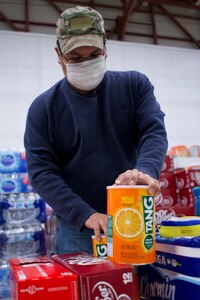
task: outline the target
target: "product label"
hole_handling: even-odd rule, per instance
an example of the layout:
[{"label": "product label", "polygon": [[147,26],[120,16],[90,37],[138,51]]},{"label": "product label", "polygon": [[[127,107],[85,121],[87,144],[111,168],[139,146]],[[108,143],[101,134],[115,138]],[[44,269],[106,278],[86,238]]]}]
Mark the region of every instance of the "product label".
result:
[{"label": "product label", "polygon": [[[170,271],[163,268],[158,267],[154,264],[150,265],[140,266],[138,268],[139,283],[140,291],[140,295],[141,299],[164,300],[188,300],[195,299],[195,300],[199,299],[200,291],[200,278],[193,277],[184,275],[179,273]],[[161,260],[164,264],[164,259],[163,261],[161,257]]]},{"label": "product label", "polygon": [[[99,264],[106,263],[108,262],[104,259],[97,258],[88,256],[88,257],[84,255],[82,257],[81,255],[73,258],[71,258],[61,259],[61,262],[65,262],[65,261],[70,265],[82,265],[80,266],[94,265]],[[59,258],[58,260],[60,261]]]},{"label": "product label", "polygon": [[12,165],[14,161],[14,157],[11,155],[7,155],[9,154],[5,155],[7,154],[1,156],[1,158],[0,162],[1,162],[3,166],[7,166]]},{"label": "product label", "polygon": [[154,242],[153,232],[154,220],[154,201],[152,196],[144,196],[142,197],[143,203],[144,221],[145,232],[147,235],[144,240],[144,245],[146,249],[150,249],[153,246]]},{"label": "product label", "polygon": [[194,277],[199,277],[200,279],[200,258],[194,257],[189,257],[181,255],[174,254],[162,252],[157,250],[156,253],[156,260],[155,265],[159,267],[163,267],[169,270],[186,275]]},{"label": "product label", "polygon": [[96,247],[97,256],[100,257],[106,257],[107,255],[107,244],[97,244]]},{"label": "product label", "polygon": [[131,298],[126,294],[117,295],[117,293],[113,286],[109,283],[105,281],[100,281],[94,286],[92,290],[92,294],[94,298],[92,299],[99,300],[124,300],[131,300]]}]

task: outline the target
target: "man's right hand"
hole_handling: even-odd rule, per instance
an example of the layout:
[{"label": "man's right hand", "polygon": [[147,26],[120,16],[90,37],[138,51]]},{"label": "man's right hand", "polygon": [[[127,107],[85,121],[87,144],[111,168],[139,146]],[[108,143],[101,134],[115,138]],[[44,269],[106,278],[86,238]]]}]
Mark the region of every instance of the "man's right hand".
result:
[{"label": "man's right hand", "polygon": [[93,214],[86,220],[85,225],[88,229],[93,229],[94,231],[95,236],[98,242],[99,241],[101,240],[101,235],[100,231],[103,230],[104,234],[107,235],[107,215],[105,214],[97,213],[97,212]]}]

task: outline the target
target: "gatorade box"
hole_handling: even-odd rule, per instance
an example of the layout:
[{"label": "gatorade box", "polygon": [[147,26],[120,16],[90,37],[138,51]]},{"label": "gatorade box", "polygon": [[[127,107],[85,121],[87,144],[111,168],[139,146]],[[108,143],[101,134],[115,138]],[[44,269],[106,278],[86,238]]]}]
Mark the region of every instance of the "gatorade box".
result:
[{"label": "gatorade box", "polygon": [[88,254],[83,252],[78,253],[55,255],[52,256],[53,260],[63,265],[79,276],[79,279],[81,300],[98,300],[102,299],[123,300],[139,300],[139,293],[137,276],[134,267],[130,265],[126,264],[122,264],[114,263],[104,258],[97,258]]},{"label": "gatorade box", "polygon": [[156,241],[156,262],[153,264],[138,267],[138,273],[141,299],[162,300],[183,300],[200,299],[200,236],[194,237],[165,238],[157,236]]},{"label": "gatorade box", "polygon": [[16,258],[10,259],[10,263],[11,293],[11,299],[14,300],[28,300],[26,299],[39,300],[44,299],[53,300],[57,299],[62,300],[79,300],[78,287],[78,276],[71,271],[58,264],[49,258],[47,257],[38,257],[36,258]]}]

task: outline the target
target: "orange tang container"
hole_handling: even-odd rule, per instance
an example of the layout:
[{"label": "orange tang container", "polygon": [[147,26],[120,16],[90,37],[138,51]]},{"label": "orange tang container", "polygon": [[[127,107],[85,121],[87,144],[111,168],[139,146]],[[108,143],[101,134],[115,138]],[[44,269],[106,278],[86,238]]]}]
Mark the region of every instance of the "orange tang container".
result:
[{"label": "orange tang container", "polygon": [[147,186],[137,185],[133,186],[123,185],[123,186],[116,185],[107,187],[107,210],[108,218],[107,225],[108,229],[107,240],[107,258],[114,262],[133,264],[139,265],[140,264],[147,264],[155,262],[155,235],[154,214],[155,210],[154,205],[154,197],[148,193]]}]

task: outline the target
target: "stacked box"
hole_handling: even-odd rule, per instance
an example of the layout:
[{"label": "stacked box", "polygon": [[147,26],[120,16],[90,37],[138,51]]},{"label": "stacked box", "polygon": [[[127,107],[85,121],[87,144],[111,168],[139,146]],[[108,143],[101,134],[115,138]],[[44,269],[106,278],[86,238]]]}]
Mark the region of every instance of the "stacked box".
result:
[{"label": "stacked box", "polygon": [[174,174],[174,172],[161,172],[159,180],[161,191],[160,195],[157,201],[157,205],[163,207],[167,207],[174,206],[178,203],[179,199],[179,194],[176,185]]},{"label": "stacked box", "polygon": [[82,253],[77,253],[58,255],[53,255],[52,259],[66,267],[79,276],[80,290],[80,300],[96,300],[100,299],[125,300],[138,300],[139,298],[138,279],[136,274],[136,270],[132,265],[114,263],[103,258],[96,258],[86,253],[80,252]]},{"label": "stacked box", "polygon": [[178,169],[175,171],[175,175],[176,183],[180,193],[180,205],[185,206],[194,206],[194,198],[192,192],[192,188],[196,187],[196,186],[200,185],[200,166],[189,166],[186,168]]},{"label": "stacked box", "polygon": [[[196,166],[178,169],[175,168],[174,160],[174,156],[170,154],[167,154],[161,171],[159,180],[160,186],[160,192],[159,196],[155,197],[156,211],[156,225],[160,225],[161,221],[168,219],[173,216],[194,216],[194,197],[192,191],[192,187],[196,186],[200,180],[200,167]],[[185,155],[187,152],[187,147],[181,147],[181,151],[184,150]]]},{"label": "stacked box", "polygon": [[156,207],[156,213],[155,211],[156,221],[156,225],[160,225],[163,220],[167,220],[171,218],[172,217],[176,217],[193,216],[194,214],[194,207],[186,206],[186,207],[179,205],[175,205],[177,206],[165,207]]},{"label": "stacked box", "polygon": [[62,300],[79,300],[78,281],[78,276],[69,270],[57,263],[52,260],[48,257],[40,257],[36,258],[20,258],[10,259],[11,273],[10,271],[11,285],[11,294],[12,300],[28,300],[26,299],[39,300],[44,299],[53,300],[57,299]]},{"label": "stacked box", "polygon": [[52,300],[56,299],[63,300],[96,300],[101,299],[124,300],[139,300],[139,295],[138,278],[136,274],[136,269],[130,265],[113,263],[104,259],[94,257],[86,253],[76,253],[59,255],[55,255],[51,258],[44,256],[33,258],[18,258],[10,259],[11,273],[11,296],[13,300],[22,300],[31,299],[36,300],[47,299]]},{"label": "stacked box", "polygon": [[159,180],[160,188],[160,192],[159,196],[155,198],[156,200],[156,210],[163,207],[165,208],[174,206],[178,204],[179,200],[179,192],[177,188],[174,173],[174,167],[173,156],[171,155],[166,155],[165,162],[164,162],[162,170],[160,174]]}]

